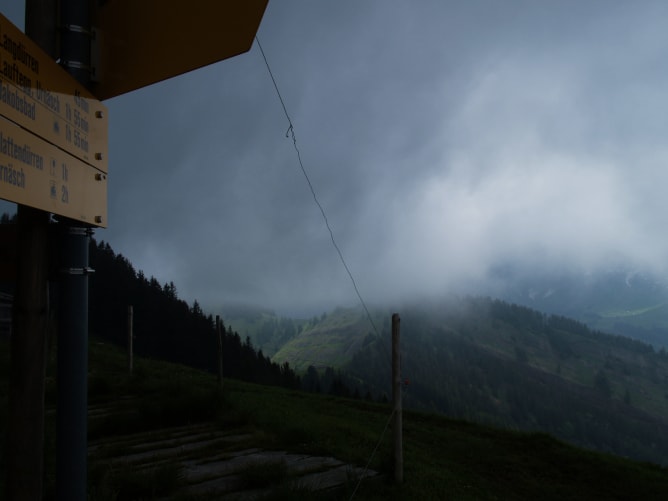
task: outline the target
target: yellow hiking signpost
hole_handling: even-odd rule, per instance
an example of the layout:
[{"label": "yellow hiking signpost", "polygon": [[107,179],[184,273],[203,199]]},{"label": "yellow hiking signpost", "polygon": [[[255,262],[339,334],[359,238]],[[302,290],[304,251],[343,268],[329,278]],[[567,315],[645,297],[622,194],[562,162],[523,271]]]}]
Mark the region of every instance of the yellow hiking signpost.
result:
[{"label": "yellow hiking signpost", "polygon": [[7,200],[98,226],[106,226],[107,185],[106,174],[70,155],[53,145],[35,136],[8,120],[0,120],[0,195]]},{"label": "yellow hiking signpost", "polygon": [[[12,370],[10,387],[7,449],[12,460],[8,466],[8,498],[42,499],[44,407],[44,379],[48,306],[47,296],[49,249],[48,212],[69,218],[58,223],[59,300],[57,449],[56,498],[79,501],[87,500],[87,410],[88,290],[90,226],[107,226],[107,110],[101,101],[245,52],[250,48],[269,0],[189,0],[186,5],[176,0],[26,0],[26,32],[39,39],[44,51],[0,13],[0,199],[19,203],[17,232],[6,234],[0,252],[12,260],[16,257],[15,330],[12,335]],[[46,54],[58,54],[65,69]]]},{"label": "yellow hiking signpost", "polygon": [[107,135],[108,121],[106,107],[100,102],[6,18],[0,14],[0,198],[94,225],[107,227]]}]

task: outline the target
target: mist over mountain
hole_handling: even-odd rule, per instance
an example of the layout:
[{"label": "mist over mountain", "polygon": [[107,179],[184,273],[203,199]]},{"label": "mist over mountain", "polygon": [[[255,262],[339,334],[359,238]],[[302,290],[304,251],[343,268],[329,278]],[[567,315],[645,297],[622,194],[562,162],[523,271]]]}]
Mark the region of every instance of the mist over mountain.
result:
[{"label": "mist over mountain", "polygon": [[[403,306],[446,300],[450,297],[481,296],[493,298],[528,307],[547,314],[561,315],[577,320],[598,331],[625,336],[651,344],[656,348],[668,347],[668,281],[663,274],[633,266],[627,262],[619,262],[588,268],[572,265],[533,261],[532,262],[508,261],[493,266],[485,273],[480,273],[478,277],[447,284],[440,288],[441,292],[432,289],[421,292],[408,292],[400,297],[378,301],[376,297],[365,297],[365,303],[383,308],[394,308],[400,310]],[[359,304],[352,295],[348,303],[334,303],[319,310],[312,310],[296,315],[288,314],[257,305],[246,305],[227,302],[218,307],[226,318],[235,319],[239,328],[255,322],[255,327],[250,328],[251,335],[269,317],[299,318],[304,321],[342,307],[354,307]],[[262,345],[264,339],[268,339],[270,328],[268,323],[262,327],[265,334],[255,341]],[[269,353],[278,350],[278,346],[270,346]]]},{"label": "mist over mountain", "polygon": [[490,273],[489,292],[491,296],[551,314],[563,315],[584,322],[593,329],[634,338],[650,343],[658,348],[668,346],[668,280],[649,271],[639,270],[630,266],[618,265],[591,271],[559,269],[533,270],[529,271],[513,265],[495,267]]},{"label": "mist over mountain", "polygon": [[[668,407],[668,352],[636,339],[597,331],[576,320],[488,297],[453,296],[400,306],[402,377],[406,382],[403,401],[407,407],[515,429],[544,431],[578,445],[668,465],[668,423],[665,418]],[[277,364],[288,364],[302,374],[302,389],[384,400],[391,395],[390,352],[390,317],[394,310],[388,307],[371,307],[369,312],[357,307],[335,309],[310,318],[297,320],[278,316],[267,311],[238,310],[225,318],[244,336],[248,336]]]}]

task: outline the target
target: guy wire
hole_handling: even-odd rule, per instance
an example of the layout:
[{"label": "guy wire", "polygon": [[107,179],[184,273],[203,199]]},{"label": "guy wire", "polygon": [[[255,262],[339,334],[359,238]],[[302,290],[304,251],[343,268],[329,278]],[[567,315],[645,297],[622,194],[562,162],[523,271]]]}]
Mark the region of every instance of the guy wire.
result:
[{"label": "guy wire", "polygon": [[380,335],[364,300],[359,290],[353,275],[348,266],[338,245],[324,209],[319,201],[314,188],[304,166],[297,143],[294,127],[279,89],[259,39],[256,34],[255,39],[264,61],[281,104],[289,126],[286,132],[286,137],[291,137],[296,151],[301,170],[306,180],[314,200],[319,209],[327,229],[329,232],[331,241],[351,281],[356,294],[376,335]]}]

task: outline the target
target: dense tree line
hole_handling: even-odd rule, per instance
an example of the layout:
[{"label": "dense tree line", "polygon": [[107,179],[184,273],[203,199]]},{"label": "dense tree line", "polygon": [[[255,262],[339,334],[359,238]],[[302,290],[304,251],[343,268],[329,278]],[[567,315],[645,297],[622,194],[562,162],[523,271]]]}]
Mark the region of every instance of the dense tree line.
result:
[{"label": "dense tree line", "polygon": [[[134,318],[134,348],[138,355],[180,363],[212,372],[217,371],[217,336],[214,318],[204,313],[196,300],[191,307],[179,297],[173,281],[162,285],[153,277],[148,278],[140,271],[136,271],[130,262],[123,256],[115,253],[108,243],[91,241],[90,249],[90,265],[95,271],[89,282],[89,330],[91,334],[125,347],[127,341],[127,313],[129,304],[133,306]],[[223,361],[225,377],[271,385],[279,385],[295,388],[300,387],[300,380],[288,363],[281,365],[274,363],[260,351],[255,350],[248,338],[244,341],[231,328],[223,326]]]},{"label": "dense tree line", "polygon": [[[372,400],[374,399],[370,389],[364,382],[345,371],[335,369],[330,366],[326,367],[322,370],[318,370],[315,366],[310,365],[302,376],[302,389],[309,392],[328,394],[341,397],[358,399],[362,397],[367,400]],[[387,400],[386,396],[382,395],[379,400]]]}]

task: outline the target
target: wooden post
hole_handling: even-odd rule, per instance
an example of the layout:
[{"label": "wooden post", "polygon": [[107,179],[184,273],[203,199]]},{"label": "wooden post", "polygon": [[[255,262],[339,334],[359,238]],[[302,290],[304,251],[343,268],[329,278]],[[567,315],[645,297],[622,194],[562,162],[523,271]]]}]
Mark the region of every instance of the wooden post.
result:
[{"label": "wooden post", "polygon": [[400,319],[399,314],[395,313],[392,316],[392,367],[393,389],[393,406],[394,420],[393,425],[394,447],[394,479],[397,484],[403,483],[403,456],[402,433],[402,406],[401,383],[400,344]]},{"label": "wooden post", "polygon": [[18,265],[16,290],[13,307],[13,325],[11,338],[10,378],[6,452],[7,456],[7,499],[18,500],[42,500],[44,441],[44,399],[48,322],[48,270],[48,213],[18,205]]},{"label": "wooden post", "polygon": [[128,308],[127,318],[128,326],[127,328],[128,332],[127,344],[128,354],[128,369],[131,376],[133,372],[133,309],[133,305],[129,305]]},{"label": "wooden post", "polygon": [[222,334],[222,323],[220,319],[219,315],[216,315],[216,329],[218,345],[218,381],[221,388],[223,387],[223,357]]},{"label": "wooden post", "polygon": [[[18,204],[17,241],[16,288],[13,304],[13,324],[11,337],[8,412],[6,432],[7,438],[5,452],[7,460],[5,494],[7,500],[41,500],[43,496],[44,418],[44,398],[48,321],[48,272],[49,250],[48,241],[49,213]],[[55,57],[56,41],[56,0],[27,0],[25,6],[25,33],[51,56]]]}]

